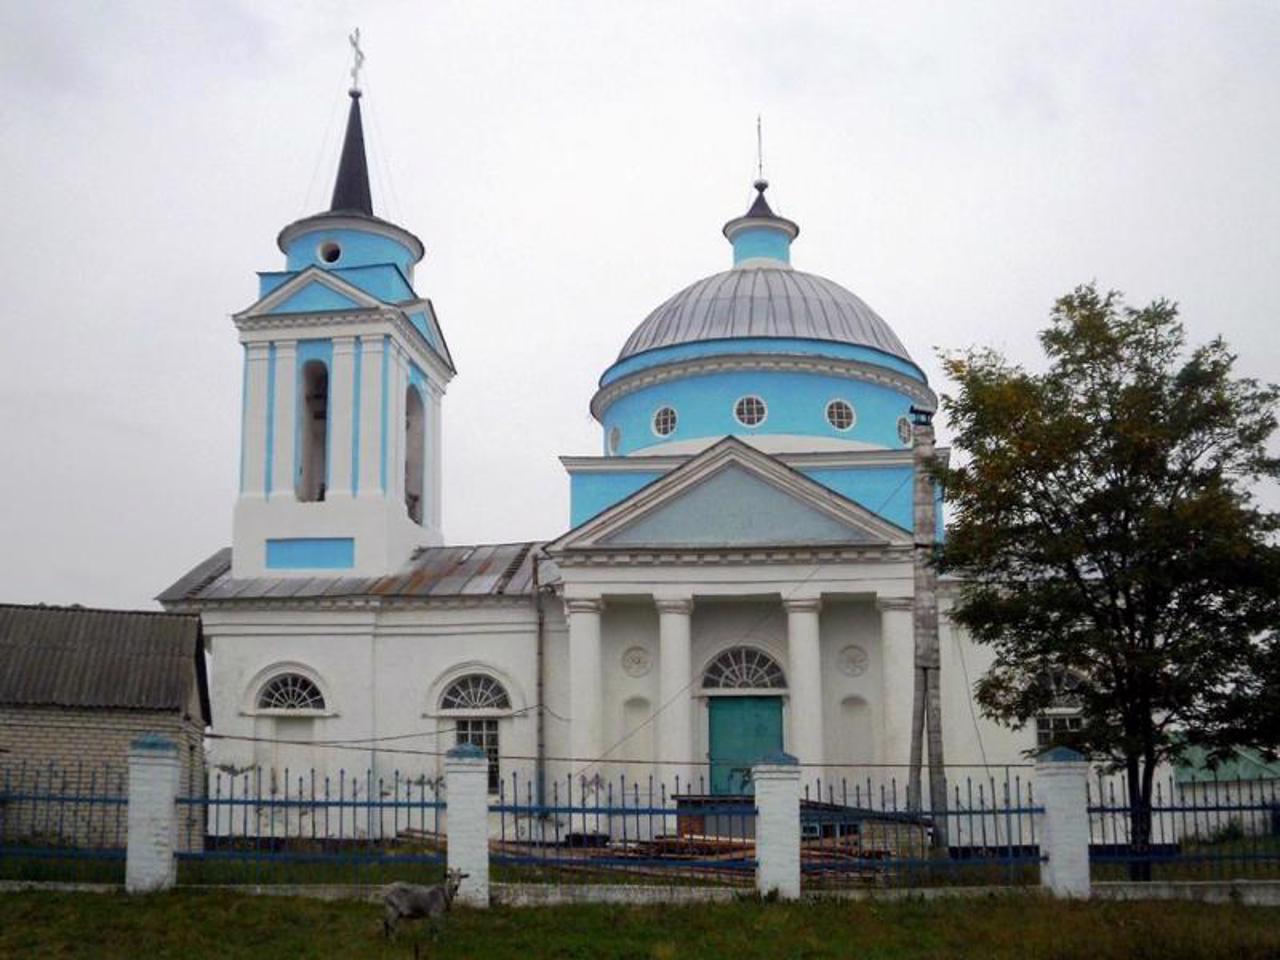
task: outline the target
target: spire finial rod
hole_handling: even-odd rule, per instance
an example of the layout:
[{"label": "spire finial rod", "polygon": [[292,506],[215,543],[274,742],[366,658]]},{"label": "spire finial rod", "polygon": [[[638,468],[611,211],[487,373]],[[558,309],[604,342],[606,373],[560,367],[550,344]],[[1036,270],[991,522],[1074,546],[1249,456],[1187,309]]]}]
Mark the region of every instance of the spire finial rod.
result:
[{"label": "spire finial rod", "polygon": [[350,72],[352,80],[351,93],[356,94],[360,93],[359,74],[366,56],[360,48],[360,31],[358,26],[348,38],[353,51],[353,65]]},{"label": "spire finial rod", "polygon": [[763,169],[762,127],[762,119],[761,114],[757,113],[757,180],[764,180]]}]

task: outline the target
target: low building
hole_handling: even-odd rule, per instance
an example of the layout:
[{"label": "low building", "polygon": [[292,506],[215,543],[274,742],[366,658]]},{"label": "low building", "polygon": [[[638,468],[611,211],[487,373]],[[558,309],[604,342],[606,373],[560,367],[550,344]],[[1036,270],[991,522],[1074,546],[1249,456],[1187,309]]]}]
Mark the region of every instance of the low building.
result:
[{"label": "low building", "polygon": [[204,731],[212,722],[200,619],[185,614],[0,604],[0,779],[0,791],[45,794],[92,791],[108,795],[122,787],[130,742],[146,733],[159,733],[179,745],[183,791],[202,789],[205,768]]}]

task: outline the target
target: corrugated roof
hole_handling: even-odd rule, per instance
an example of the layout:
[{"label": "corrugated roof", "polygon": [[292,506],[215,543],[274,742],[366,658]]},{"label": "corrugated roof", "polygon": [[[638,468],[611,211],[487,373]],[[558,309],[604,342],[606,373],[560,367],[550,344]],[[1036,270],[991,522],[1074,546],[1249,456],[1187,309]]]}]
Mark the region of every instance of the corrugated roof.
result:
[{"label": "corrugated roof", "polygon": [[911,362],[911,356],[886,322],[855,294],[829,279],[792,269],[758,267],[733,269],[704,278],[683,289],[653,311],[630,336],[619,355],[619,361],[645,351],[678,344],[728,338],[791,338],[824,340],[870,347]]},{"label": "corrugated roof", "polygon": [[205,722],[210,718],[199,617],[169,613],[0,604],[0,703],[11,705],[45,705],[185,711],[191,700],[192,684],[197,684]]},{"label": "corrugated roof", "polygon": [[[235,579],[231,577],[231,550],[222,549],[191,570],[157,597],[163,603],[364,596],[426,599],[495,596],[532,596],[534,556],[541,550],[542,542],[519,542],[506,544],[446,546],[421,549],[403,570],[381,577],[290,576]],[[545,583],[553,573],[555,564],[543,557],[540,562],[540,576]]]}]

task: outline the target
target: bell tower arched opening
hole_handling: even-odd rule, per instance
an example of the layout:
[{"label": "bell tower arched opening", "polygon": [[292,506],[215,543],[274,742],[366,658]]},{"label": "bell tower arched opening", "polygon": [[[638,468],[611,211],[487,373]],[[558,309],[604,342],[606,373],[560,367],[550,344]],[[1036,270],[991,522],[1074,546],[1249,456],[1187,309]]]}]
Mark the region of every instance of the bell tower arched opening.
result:
[{"label": "bell tower arched opening", "polygon": [[423,524],[423,507],[425,456],[425,407],[419,390],[411,384],[406,391],[405,418],[406,441],[405,446],[405,502],[409,518],[418,525]]},{"label": "bell tower arched opening", "polygon": [[328,368],[322,361],[311,360],[302,367],[302,394],[300,430],[299,473],[296,490],[297,498],[305,502],[324,501],[326,492],[329,419],[329,381]]}]

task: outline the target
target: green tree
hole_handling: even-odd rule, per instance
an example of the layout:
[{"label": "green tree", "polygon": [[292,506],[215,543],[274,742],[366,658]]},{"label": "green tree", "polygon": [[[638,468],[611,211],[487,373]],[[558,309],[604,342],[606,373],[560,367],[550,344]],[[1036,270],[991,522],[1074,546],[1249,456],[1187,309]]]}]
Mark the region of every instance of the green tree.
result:
[{"label": "green tree", "polygon": [[[1280,742],[1280,644],[1276,632],[1280,619],[1280,515],[1262,508],[1252,494],[1259,482],[1280,479],[1280,461],[1268,455],[1267,443],[1276,428],[1277,387],[1231,376],[1234,358],[1220,338],[1189,350],[1175,304],[1161,300],[1137,310],[1089,285],[1060,298],[1040,339],[1049,363],[1044,373],[1032,372],[982,348],[943,357],[956,391],[942,402],[966,463],[939,471],[954,518],[939,556],[939,569],[962,579],[953,618],[995,652],[993,665],[977,684],[976,695],[984,714],[1008,725],[1021,726],[1052,706],[1067,685],[1082,722],[1068,744],[1126,774],[1132,844],[1140,853],[1150,841],[1153,782],[1157,766],[1194,744],[1219,757],[1234,745],[1271,750]],[[1149,877],[1149,864],[1135,863],[1134,878]]]}]

